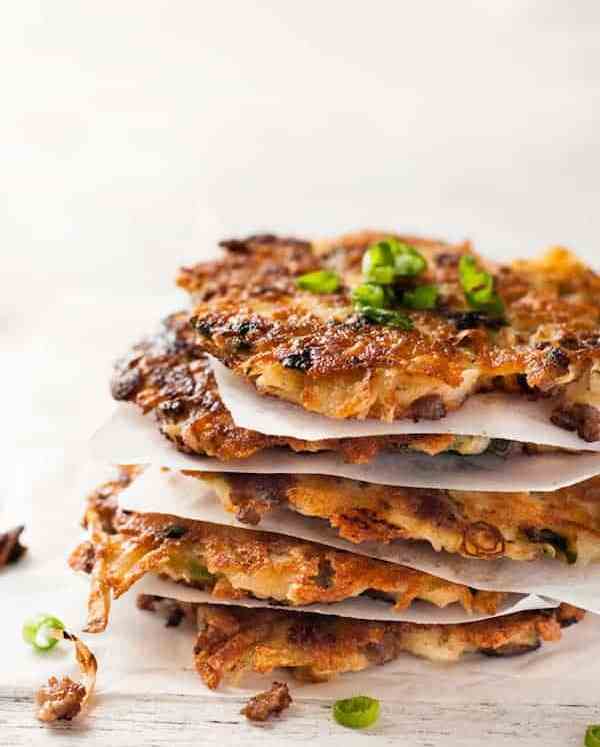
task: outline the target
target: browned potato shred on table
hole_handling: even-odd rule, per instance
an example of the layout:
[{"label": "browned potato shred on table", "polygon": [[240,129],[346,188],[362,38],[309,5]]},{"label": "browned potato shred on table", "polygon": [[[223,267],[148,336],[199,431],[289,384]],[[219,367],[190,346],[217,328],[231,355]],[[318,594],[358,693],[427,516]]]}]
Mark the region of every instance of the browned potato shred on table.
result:
[{"label": "browned potato shred on table", "polygon": [[283,711],[289,707],[292,702],[287,683],[274,682],[268,691],[262,692],[251,698],[241,711],[241,714],[246,716],[249,721],[262,722],[267,721],[272,715],[280,715]]},{"label": "browned potato shred on table", "polygon": [[21,544],[20,539],[21,534],[25,530],[25,526],[21,525],[13,528],[5,532],[0,532],[0,569],[9,564],[18,562],[26,552],[27,548]]},{"label": "browned potato shred on table", "polygon": [[76,682],[67,676],[63,676],[60,680],[54,676],[50,677],[47,684],[42,686],[36,694],[36,702],[39,707],[36,714],[38,719],[44,722],[52,722],[58,720],[71,720],[80,714],[84,706],[91,698],[95,685],[97,670],[97,659],[90,650],[78,637],[63,630],[59,633],[64,639],[73,643],[76,657],[83,677],[83,683]]}]

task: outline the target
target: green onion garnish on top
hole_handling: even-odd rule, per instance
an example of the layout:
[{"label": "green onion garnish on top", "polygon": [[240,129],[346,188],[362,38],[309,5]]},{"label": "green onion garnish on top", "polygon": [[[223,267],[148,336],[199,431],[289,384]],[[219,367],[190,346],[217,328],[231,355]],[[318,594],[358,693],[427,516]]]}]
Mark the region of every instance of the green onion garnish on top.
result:
[{"label": "green onion garnish on top", "polygon": [[417,310],[428,310],[436,307],[439,292],[437,286],[433,285],[422,285],[410,290],[405,291],[402,296],[402,305]]},{"label": "green onion garnish on top", "polygon": [[323,294],[332,293],[338,290],[341,284],[340,277],[336,272],[328,270],[318,270],[301,275],[296,279],[296,283],[299,288],[318,294]]},{"label": "green onion garnish on top", "polygon": [[369,306],[367,307],[381,308],[390,305],[391,297],[387,287],[373,283],[363,283],[355,288],[352,292],[352,300],[355,305],[362,307]]},{"label": "green onion garnish on top", "polygon": [[494,289],[494,280],[491,274],[479,268],[474,257],[470,255],[462,255],[459,265],[459,279],[469,305],[475,309],[499,315],[503,313],[504,309],[503,302]]},{"label": "green onion garnish on top", "polygon": [[362,273],[366,282],[384,285],[389,285],[394,281],[395,277],[394,257],[391,246],[391,240],[382,240],[370,246],[364,254],[362,261]]},{"label": "green onion garnish on top", "polygon": [[373,244],[365,251],[362,260],[363,283],[352,291],[352,301],[363,318],[374,323],[410,330],[413,326],[411,319],[405,314],[393,307],[400,305],[414,309],[432,309],[437,305],[438,291],[437,286],[425,285],[403,291],[394,284],[402,278],[415,277],[426,269],[427,263],[423,256],[414,248],[392,237],[388,237]]},{"label": "green onion garnish on top", "polygon": [[370,246],[363,256],[362,265],[362,270],[365,281],[385,285],[392,284],[398,277],[416,276],[425,270],[427,266],[426,260],[416,249],[391,237],[380,241]]},{"label": "green onion garnish on top", "polygon": [[64,630],[64,623],[54,616],[44,613],[40,613],[26,620],[23,626],[22,631],[23,639],[37,650],[42,651],[51,650],[58,642],[58,638],[55,633],[59,633]]},{"label": "green onion garnish on top", "polygon": [[424,257],[415,249],[411,246],[402,242],[395,241],[392,246],[392,250],[394,257],[394,263],[396,275],[402,277],[419,275],[426,269],[427,263]]},{"label": "green onion garnish on top", "polygon": [[463,255],[460,260],[459,267],[459,276],[461,284],[465,293],[475,304],[480,304],[489,302],[494,292],[492,274],[478,268],[475,258],[469,255]]},{"label": "green onion garnish on top", "polygon": [[412,329],[413,325],[411,320],[408,316],[398,311],[366,306],[359,309],[360,316],[370,322],[403,329],[408,330]]},{"label": "green onion garnish on top", "polygon": [[596,724],[592,725],[588,725],[585,736],[585,747],[600,747],[600,724]]},{"label": "green onion garnish on top", "polygon": [[350,698],[336,701],[333,706],[333,714],[335,719],[340,725],[351,728],[365,728],[373,724],[378,720],[380,713],[380,704],[378,700],[365,696],[357,696]]}]

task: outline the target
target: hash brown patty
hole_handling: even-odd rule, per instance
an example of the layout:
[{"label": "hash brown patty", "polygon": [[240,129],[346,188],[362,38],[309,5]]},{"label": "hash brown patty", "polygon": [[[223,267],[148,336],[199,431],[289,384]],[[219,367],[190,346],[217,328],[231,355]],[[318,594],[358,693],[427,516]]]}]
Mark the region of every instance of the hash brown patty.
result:
[{"label": "hash brown patty", "polygon": [[[225,257],[181,270],[178,283],[192,293],[195,303],[193,322],[199,346],[253,384],[260,393],[275,396],[333,418],[438,419],[458,407],[474,392],[498,389],[554,398],[553,421],[590,442],[600,440],[600,277],[564,249],[556,248],[541,258],[493,268],[478,257],[481,266],[494,273],[496,289],[505,306],[505,319],[499,320],[468,308],[459,280],[458,265],[463,254],[475,255],[469,243],[456,245],[410,236],[394,237],[416,248],[428,262],[422,281],[439,287],[440,301],[433,311],[406,311],[414,328],[407,330],[371,323],[353,309],[350,290],[359,284],[362,256],[370,245],[391,235],[366,231],[319,244],[265,235],[221,242]],[[335,293],[317,294],[296,287],[297,276],[318,269],[335,270],[343,280]]]},{"label": "hash brown patty", "polygon": [[472,454],[487,450],[507,457],[519,453],[535,453],[540,447],[501,440],[492,440],[477,436],[444,434],[393,435],[312,441],[267,435],[236,426],[220,397],[215,379],[206,356],[199,347],[187,313],[181,312],[170,315],[163,321],[158,331],[134,344],[129,351],[116,362],[111,380],[111,392],[115,400],[134,403],[144,413],[153,413],[161,433],[184,453],[211,456],[223,461],[247,458],[269,448],[282,447],[298,452],[334,451],[349,463],[368,463],[382,450],[397,451],[409,449],[433,455],[447,451]]},{"label": "hash brown patty", "polygon": [[226,510],[236,514],[239,521],[257,526],[263,516],[277,506],[282,506],[304,515],[325,520],[343,538],[351,542],[410,540],[427,541],[435,549],[459,554],[467,558],[494,559],[503,557],[522,561],[550,557],[565,562],[583,565],[600,560],[600,476],[551,492],[500,493],[396,487],[368,483],[337,477],[317,475],[243,475],[236,473],[203,473],[184,471],[186,475],[199,478],[212,487]]},{"label": "hash brown patty", "polygon": [[199,630],[194,649],[195,666],[204,683],[214,690],[226,679],[238,680],[245,672],[252,671],[265,674],[279,667],[287,668],[297,679],[314,682],[325,681],[345,672],[354,672],[393,661],[406,652],[436,662],[456,662],[464,655],[475,653],[496,657],[522,655],[539,649],[543,643],[560,641],[562,629],[581,620],[586,613],[565,603],[555,609],[523,612],[471,623],[426,625],[402,622],[378,622],[299,612],[230,606],[186,604],[145,595],[137,601],[140,608],[155,611],[166,605],[171,620],[187,616],[197,625]]},{"label": "hash brown patty", "polygon": [[501,592],[480,591],[393,563],[374,559],[288,536],[186,519],[168,514],[130,512],[117,508],[118,494],[129,485],[138,472],[138,468],[122,468],[116,478],[102,485],[89,496],[84,521],[91,539],[79,545],[72,553],[69,562],[74,569],[92,573],[92,582],[89,603],[88,632],[97,632],[106,628],[112,597],[118,598],[147,573],[159,574],[174,581],[208,591],[216,598],[236,599],[252,597],[290,606],[334,603],[364,594],[390,600],[398,611],[405,609],[415,600],[422,600],[440,607],[459,603],[466,611],[493,615],[506,595]]}]

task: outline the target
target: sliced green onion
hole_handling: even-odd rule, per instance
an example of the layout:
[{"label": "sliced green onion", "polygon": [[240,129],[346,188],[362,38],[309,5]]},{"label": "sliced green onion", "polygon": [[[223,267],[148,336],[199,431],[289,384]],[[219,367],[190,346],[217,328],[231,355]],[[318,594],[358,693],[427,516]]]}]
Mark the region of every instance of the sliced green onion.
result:
[{"label": "sliced green onion", "polygon": [[489,302],[493,294],[493,279],[490,273],[478,268],[475,258],[469,255],[463,255],[460,260],[459,267],[459,276],[461,284],[465,293],[470,295],[474,302],[479,304]]},{"label": "sliced green onion", "polygon": [[211,581],[215,579],[214,575],[210,573],[206,567],[196,560],[192,558],[189,562],[188,567],[191,579],[194,581]]},{"label": "sliced green onion", "polygon": [[413,309],[423,310],[435,308],[439,293],[437,286],[433,285],[422,285],[410,290],[403,292],[402,301],[403,305]]},{"label": "sliced green onion", "polygon": [[321,294],[332,293],[338,290],[341,284],[339,275],[336,272],[328,270],[319,270],[299,276],[296,280],[296,283],[299,288],[315,293]]},{"label": "sliced green onion", "polygon": [[364,254],[362,261],[362,271],[365,281],[378,284],[387,285],[391,284],[394,280],[395,276],[394,257],[391,246],[391,240],[382,240],[370,246]]},{"label": "sliced green onion", "polygon": [[411,319],[407,316],[399,311],[382,309],[367,306],[360,308],[360,315],[370,322],[386,326],[397,327],[406,330],[412,329],[413,325]]},{"label": "sliced green onion", "polygon": [[365,728],[373,724],[378,720],[380,713],[380,704],[378,700],[365,696],[356,696],[351,698],[335,701],[333,708],[333,714],[335,719],[340,725],[351,728]]},{"label": "sliced green onion", "polygon": [[362,268],[364,279],[368,282],[372,282],[387,285],[391,284],[398,276],[416,276],[426,269],[427,263],[423,256],[414,248],[391,237],[371,245],[363,255]]},{"label": "sliced green onion", "polygon": [[416,249],[409,245],[402,242],[394,241],[391,247],[394,258],[395,271],[397,276],[416,276],[423,272],[427,267],[427,263],[425,259]]},{"label": "sliced green onion", "polygon": [[588,725],[585,736],[585,747],[600,747],[600,724],[596,724],[592,725]]},{"label": "sliced green onion", "polygon": [[498,294],[494,293],[488,303],[479,303],[473,299],[466,295],[469,305],[476,309],[487,313],[494,316],[502,316],[505,309],[504,304]]},{"label": "sliced green onion", "polygon": [[363,283],[355,288],[352,293],[352,300],[354,304],[363,307],[365,306],[377,308],[384,308],[391,301],[388,289],[383,286],[373,283]]},{"label": "sliced green onion", "polygon": [[23,639],[36,649],[45,651],[51,649],[58,643],[58,639],[53,635],[54,631],[60,631],[64,630],[64,623],[55,617],[44,613],[40,613],[26,620],[23,626],[22,631]]},{"label": "sliced green onion", "polygon": [[504,310],[503,302],[494,290],[494,280],[491,274],[479,268],[474,257],[470,255],[462,255],[459,264],[459,279],[469,305],[473,308],[495,314],[502,314]]}]

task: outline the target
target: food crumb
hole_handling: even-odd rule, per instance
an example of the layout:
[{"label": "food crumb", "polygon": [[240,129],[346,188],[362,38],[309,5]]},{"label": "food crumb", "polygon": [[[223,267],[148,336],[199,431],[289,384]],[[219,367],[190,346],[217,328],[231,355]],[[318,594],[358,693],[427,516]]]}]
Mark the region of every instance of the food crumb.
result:
[{"label": "food crumb", "polygon": [[83,676],[84,684],[75,681],[67,676],[63,676],[60,681],[56,676],[51,676],[46,684],[41,687],[36,694],[35,698],[38,708],[36,715],[39,720],[47,723],[62,720],[70,721],[78,715],[91,696],[95,686],[97,671],[97,661],[90,649],[76,636],[63,630],[58,632],[63,639],[73,643],[76,659]]},{"label": "food crumb", "polygon": [[279,714],[291,704],[292,700],[286,683],[273,682],[270,690],[258,694],[250,699],[240,713],[246,716],[246,718],[252,721],[263,722],[268,720],[272,714]]},{"label": "food crumb", "polygon": [[0,532],[0,568],[10,563],[16,563],[25,553],[27,548],[20,543],[20,536],[26,527],[22,525],[9,530],[6,532]]},{"label": "food crumb", "polygon": [[36,694],[36,702],[40,707],[37,712],[37,718],[42,721],[47,722],[58,720],[71,720],[80,713],[86,693],[86,688],[78,682],[74,682],[70,677],[64,676],[60,681],[53,675],[48,680],[48,684],[41,687]]}]

